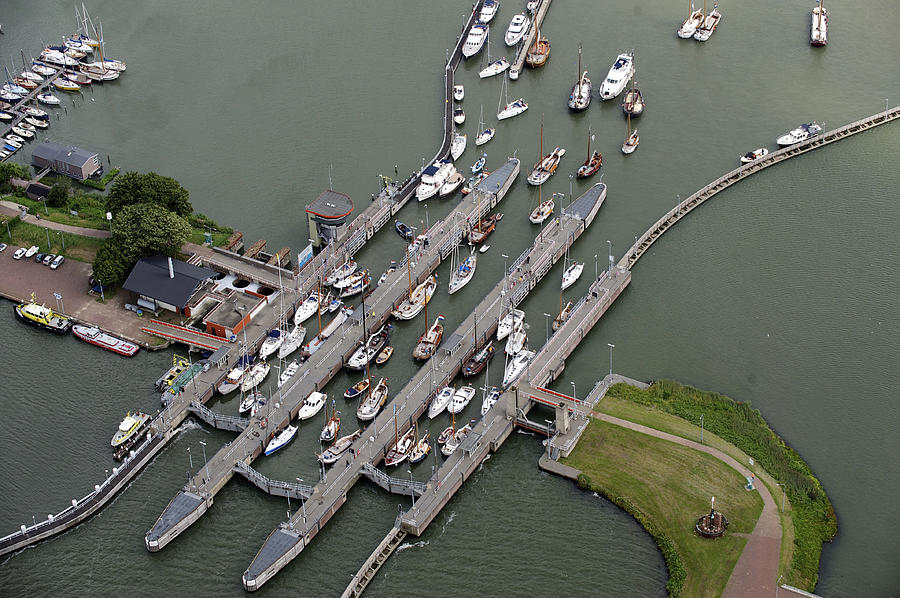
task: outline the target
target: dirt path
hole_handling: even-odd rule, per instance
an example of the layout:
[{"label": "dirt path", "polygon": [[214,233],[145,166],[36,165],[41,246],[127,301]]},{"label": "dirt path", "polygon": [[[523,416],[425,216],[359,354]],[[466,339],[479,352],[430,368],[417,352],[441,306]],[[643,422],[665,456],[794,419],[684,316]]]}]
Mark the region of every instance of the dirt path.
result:
[{"label": "dirt path", "polygon": [[[777,506],[768,489],[762,482],[755,484],[764,502],[763,510],[752,533],[747,536],[747,543],[730,577],[722,594],[723,598],[751,598],[775,595],[782,533]],[[603,421],[710,454],[728,465],[746,477],[752,473],[743,465],[730,456],[714,448],[696,442],[602,413],[592,412],[592,416]]]}]

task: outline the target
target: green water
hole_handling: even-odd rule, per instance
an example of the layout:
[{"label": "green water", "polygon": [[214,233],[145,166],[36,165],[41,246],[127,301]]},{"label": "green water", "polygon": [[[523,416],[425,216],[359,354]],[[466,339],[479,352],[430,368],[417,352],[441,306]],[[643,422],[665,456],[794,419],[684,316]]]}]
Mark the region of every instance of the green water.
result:
[{"label": "green water", "polygon": [[[583,395],[608,368],[607,343],[615,343],[614,370],[641,379],[669,377],[752,402],[813,467],[835,504],[841,532],[824,551],[817,593],[829,596],[890,595],[900,586],[894,561],[900,546],[889,524],[898,518],[897,415],[898,309],[897,163],[900,129],[889,125],[778,165],[720,194],[665,235],[636,266],[632,284],[569,361],[557,388]],[[362,206],[378,187],[378,173],[406,175],[433,154],[441,136],[441,64],[469,8],[466,3],[413,4],[392,0],[376,3],[100,2],[87,8],[102,20],[110,56],[126,59],[129,70],[117,81],[66,99],[47,135],[109,155],[113,166],[174,176],[189,189],[196,209],[276,248],[300,248],[307,237],[303,207],[330,183]],[[604,267],[608,239],[616,256],[675,202],[736,165],[736,157],[813,118],[831,128],[900,102],[899,43],[894,35],[900,8],[886,0],[831,7],[830,45],[823,50],[809,47],[807,3],[722,4],[722,25],[706,45],[674,37],[685,8],[680,2],[567,2],[554,2],[543,29],[553,43],[550,63],[510,84],[510,99],[525,97],[530,111],[499,124],[496,138],[484,147],[490,168],[517,151],[525,170],[539,156],[538,133],[543,118],[545,146],[563,145],[569,152],[544,192],[569,192],[567,176],[583,159],[589,124],[603,153],[608,198],[591,229],[574,245],[573,257]],[[449,588],[476,595],[560,592],[599,595],[663,595],[666,576],[662,559],[639,525],[607,503],[537,470],[538,438],[516,434],[465,486],[421,538],[409,538],[366,591],[373,595],[442,595]],[[190,425],[119,498],[90,522],[0,565],[5,595],[160,594],[194,588],[198,595],[241,594],[240,574],[289,506],[240,480],[231,481],[201,520],[159,554],[143,548],[143,535],[186,478],[188,469],[202,464],[202,439],[211,452],[232,436]],[[112,465],[108,439],[127,409],[156,409],[152,383],[171,362],[171,351],[124,360],[71,338],[59,339],[16,324],[9,303],[0,336],[5,401],[0,402],[0,449],[3,453],[0,534],[55,511],[87,493]],[[392,524],[401,499],[361,481],[323,535],[261,591],[337,595]],[[441,291],[429,307],[452,328],[502,274],[503,256],[516,257],[538,232],[525,218],[539,194],[519,180],[500,207],[506,214],[470,285],[451,298]],[[584,114],[571,115],[564,105],[575,76],[579,41],[596,88],[618,52],[635,48],[637,77],[648,106],[639,121],[642,145],[628,158],[618,151],[626,128],[618,102],[594,103]],[[7,65],[71,28],[69,3],[11,1],[3,6],[0,57]],[[315,481],[320,414],[287,449],[256,464],[267,476]],[[479,80],[477,60],[460,66],[470,147],[458,163],[461,169],[475,161],[474,140],[480,105],[493,123],[501,79]],[[545,313],[558,312],[558,265],[525,303],[532,347],[545,339]],[[397,390],[416,367],[406,355],[425,325],[420,319],[395,325],[396,354],[382,370]],[[401,240],[386,227],[358,256],[378,273],[404,250]],[[453,198],[408,205],[397,217],[416,226],[449,213]],[[500,38],[516,7],[506,0],[493,24],[493,58],[503,54]],[[336,398],[355,378],[341,373],[326,391]],[[568,291],[567,300],[586,292],[588,276]],[[428,478],[431,459],[411,470],[415,478]],[[355,406],[336,399],[350,427]],[[211,403],[222,412],[237,411],[233,399]],[[491,380],[500,378],[500,362],[493,362]],[[448,424],[440,418],[431,423],[432,432]],[[574,183],[576,196],[591,183]],[[464,416],[478,415],[476,400]]]}]

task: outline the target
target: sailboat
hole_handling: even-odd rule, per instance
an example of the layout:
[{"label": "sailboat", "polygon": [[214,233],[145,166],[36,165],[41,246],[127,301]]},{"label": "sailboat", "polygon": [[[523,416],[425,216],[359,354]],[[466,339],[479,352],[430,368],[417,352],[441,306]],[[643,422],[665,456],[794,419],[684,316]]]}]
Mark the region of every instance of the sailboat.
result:
[{"label": "sailboat", "polygon": [[445,386],[436,394],[429,406],[428,416],[432,420],[445,410],[455,393],[455,388],[452,386]]},{"label": "sailboat", "polygon": [[484,416],[499,399],[501,395],[500,390],[495,386],[493,386],[484,398],[482,403],[481,410],[481,415]]},{"label": "sailboat", "polygon": [[431,447],[428,441],[430,436],[427,432],[420,438],[418,434],[418,422],[416,419],[415,428],[416,440],[414,446],[409,455],[408,460],[411,464],[414,464],[423,461],[428,455],[430,453]]},{"label": "sailboat", "polygon": [[626,91],[622,104],[623,110],[626,114],[637,117],[642,114],[644,107],[644,100],[641,91],[636,87],[634,70],[632,73],[632,85],[630,89]]},{"label": "sailboat", "polygon": [[288,425],[281,432],[274,436],[266,446],[264,452],[266,456],[270,455],[288,444],[295,436],[298,430],[298,426]]},{"label": "sailboat", "polygon": [[591,176],[597,172],[602,165],[602,156],[600,151],[596,150],[592,154],[590,150],[591,141],[594,139],[589,126],[587,149],[587,157],[584,163],[577,169],[576,176],[579,178],[585,178]]},{"label": "sailboat", "polygon": [[437,441],[439,445],[444,445],[454,436],[456,431],[455,424],[455,415],[451,415],[451,425],[443,430],[438,437]]},{"label": "sailboat", "polygon": [[431,275],[413,290],[412,285],[410,259],[407,259],[407,264],[409,287],[408,296],[392,313],[393,317],[399,320],[409,320],[418,315],[430,300],[436,288],[436,275]]},{"label": "sailboat", "polygon": [[481,106],[481,114],[478,127],[478,133],[475,142],[476,146],[480,146],[490,141],[494,136],[496,132],[496,128],[486,128],[483,116],[483,103]]},{"label": "sailboat", "polygon": [[299,363],[295,360],[288,365],[280,375],[277,383],[277,387],[280,388],[286,384],[296,373],[299,369]]},{"label": "sailboat", "polygon": [[528,109],[528,105],[522,97],[511,103],[508,100],[508,81],[504,78],[501,88],[500,100],[498,103],[498,110],[497,119],[502,120],[516,116],[522,113]]},{"label": "sailboat", "polygon": [[317,455],[318,460],[324,464],[333,464],[339,459],[341,455],[349,449],[353,442],[360,437],[363,430],[359,429],[348,435],[342,437],[335,441],[333,445],[321,453]]},{"label": "sailboat", "polygon": [[415,439],[415,429],[411,428],[401,437],[398,432],[398,425],[396,409],[396,403],[394,407],[395,437],[394,443],[388,447],[384,462],[386,466],[398,465],[407,458],[414,445]]},{"label": "sailboat", "polygon": [[541,224],[553,215],[555,209],[554,194],[547,201],[541,201],[542,197],[542,186],[539,186],[539,202],[536,208],[531,213],[529,217],[529,221],[534,224]]},{"label": "sailboat", "polygon": [[479,77],[483,79],[489,77],[499,74],[507,70],[511,66],[505,56],[495,61],[491,62],[490,49],[490,39],[488,31],[486,46],[487,44],[487,52],[486,65],[479,72]]},{"label": "sailboat", "polygon": [[810,43],[814,46],[821,47],[827,45],[827,29],[828,15],[822,0],[816,0],[817,5],[811,10],[811,26]]},{"label": "sailboat", "polygon": [[561,308],[560,312],[553,322],[552,326],[552,330],[556,331],[567,321],[571,314],[573,305],[573,301],[569,301],[564,308]]},{"label": "sailboat", "polygon": [[548,38],[541,35],[539,27],[536,32],[535,40],[530,47],[526,56],[526,64],[532,68],[538,68],[545,65],[549,57],[551,47]]},{"label": "sailboat", "polygon": [[565,149],[558,146],[549,154],[545,156],[543,154],[543,118],[542,120],[540,130],[539,161],[535,164],[534,168],[527,178],[529,184],[538,186],[544,183],[554,174],[558,167],[561,158],[565,153]]},{"label": "sailboat", "polygon": [[278,350],[278,359],[284,359],[302,346],[303,341],[305,338],[306,331],[304,327],[297,325],[296,324],[289,333],[283,336],[284,340]]},{"label": "sailboat", "polygon": [[[698,41],[707,41],[715,30],[722,16],[718,9],[718,5],[716,2],[713,9],[710,13],[705,15],[703,23],[694,34],[694,39]],[[704,13],[706,13],[706,0],[704,0]]]},{"label": "sailboat", "polygon": [[[584,267],[584,263],[579,263],[574,260],[565,270],[562,276],[561,290],[565,290],[574,284],[579,279],[583,272]],[[564,262],[568,261],[567,254]]]},{"label": "sailboat", "polygon": [[625,154],[630,154],[634,152],[640,141],[639,135],[637,129],[631,130],[631,116],[630,112],[627,116],[627,131],[626,138],[622,146],[622,152]]},{"label": "sailboat", "polygon": [[524,322],[525,314],[523,310],[513,309],[499,320],[496,334],[498,341],[501,341],[511,333],[514,327],[520,323]]},{"label": "sailboat", "polygon": [[360,345],[347,361],[345,365],[348,369],[357,371],[362,370],[370,363],[387,344],[388,336],[387,324],[369,336],[365,343]]},{"label": "sailboat", "polygon": [[451,146],[450,152],[453,160],[457,160],[465,151],[467,143],[467,135],[463,134],[455,134]]},{"label": "sailboat", "polygon": [[363,421],[369,421],[375,418],[387,399],[388,391],[388,378],[382,378],[374,389],[369,390],[369,394],[365,400],[361,402],[357,410],[357,417]]},{"label": "sailboat", "polygon": [[450,278],[448,286],[448,293],[452,295],[468,284],[474,275],[477,263],[477,256],[474,255],[474,251],[459,264],[459,245],[454,245],[453,252],[451,259],[451,267]]},{"label": "sailboat", "polygon": [[704,18],[703,10],[694,10],[693,0],[689,0],[689,6],[688,17],[677,31],[678,38],[687,39],[692,38],[698,27],[702,25]]},{"label": "sailboat", "polygon": [[331,286],[356,272],[358,266],[353,258],[347,257],[347,259],[340,265],[334,268],[332,272],[326,277],[323,283],[326,286]]},{"label": "sailboat", "polygon": [[582,71],[582,48],[579,43],[578,60],[578,67],[577,78],[568,101],[568,106],[571,110],[578,111],[583,111],[588,107],[591,101],[592,91],[592,84],[587,70]]},{"label": "sailboat", "polygon": [[444,315],[439,315],[436,319],[434,323],[420,338],[412,353],[414,359],[420,361],[424,361],[430,358],[436,351],[441,341],[444,329],[442,323],[444,319]]},{"label": "sailboat", "polygon": [[263,361],[280,349],[284,341],[284,336],[279,328],[275,328],[269,332],[266,338],[262,344],[259,351],[259,359]]},{"label": "sailboat", "polygon": [[452,437],[447,440],[441,450],[444,455],[449,457],[459,446],[462,442],[468,436],[472,429],[472,423],[475,421],[473,420],[468,424],[467,424],[455,432]]},{"label": "sailboat", "polygon": [[341,421],[339,416],[340,412],[336,408],[334,400],[332,400],[332,410],[331,415],[327,420],[320,434],[320,441],[323,443],[327,443],[333,441],[336,437],[340,429],[340,425]]},{"label": "sailboat", "polygon": [[513,329],[508,338],[504,350],[507,355],[514,356],[523,350],[527,341],[527,335],[524,322],[519,322],[513,326]]},{"label": "sailboat", "polygon": [[470,230],[468,238],[470,244],[475,245],[484,242],[495,229],[498,219],[497,214],[491,215],[484,219],[481,218],[480,200],[482,196],[478,196],[478,212],[479,216],[477,222]]}]

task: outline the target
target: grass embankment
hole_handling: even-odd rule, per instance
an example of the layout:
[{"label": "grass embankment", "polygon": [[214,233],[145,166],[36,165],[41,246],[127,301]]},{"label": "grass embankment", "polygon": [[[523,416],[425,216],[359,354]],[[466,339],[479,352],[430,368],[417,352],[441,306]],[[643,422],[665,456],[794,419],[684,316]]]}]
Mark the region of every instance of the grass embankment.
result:
[{"label": "grass embankment", "polygon": [[[702,391],[670,381],[657,381],[647,391],[623,384],[613,385],[599,407],[611,414],[694,440],[699,440],[698,420],[704,415],[705,442],[747,463],[745,455],[752,457],[758,466],[784,485],[791,507],[788,513],[791,525],[783,526],[786,541],[793,537],[793,545],[786,548],[783,540],[782,554],[785,582],[810,591],[814,590],[817,580],[822,543],[831,540],[837,531],[837,520],[831,504],[820,483],[800,456],[769,428],[759,412],[748,403],[737,402],[720,394]],[[781,493],[774,483],[768,483],[770,491],[777,503]],[[624,400],[606,404],[609,398]],[[677,416],[678,420],[671,420],[666,414]],[[735,454],[735,447],[743,453]]]},{"label": "grass embankment", "polygon": [[[2,230],[2,241],[26,248],[35,245],[39,247],[41,252],[46,252],[64,255],[68,258],[86,262],[92,262],[99,247],[105,243],[105,239],[81,236],[53,230],[49,231],[51,245],[48,251],[47,246],[47,229],[24,222],[16,218],[9,221],[9,228],[12,235],[12,241]],[[63,250],[63,241],[66,246]]]},{"label": "grass embankment", "polygon": [[[32,200],[22,196],[13,196],[6,199],[14,201],[21,205],[28,207],[31,214],[38,214],[42,219],[73,226],[97,229],[108,229],[109,225],[105,217],[105,210],[102,197],[89,194],[83,194],[71,199],[68,206],[63,208],[49,206],[45,209],[44,204],[39,200]],[[77,212],[77,216],[72,214],[70,210]]]},{"label": "grass embankment", "polygon": [[[654,538],[662,552],[669,571],[668,591],[671,596],[717,596],[721,594],[746,543],[746,538],[732,535],[736,532],[752,532],[763,506],[760,495],[743,490],[744,477],[711,455],[597,420],[592,420],[573,453],[564,463],[583,472],[578,484],[598,492],[634,516]],[[712,540],[697,536],[694,531],[697,517],[709,511],[710,496],[716,496],[716,506],[726,514],[730,522],[729,531],[724,537]]]},{"label": "grass embankment", "polygon": [[79,183],[83,185],[102,191],[105,191],[107,185],[119,174],[120,170],[116,168],[106,173],[99,181],[94,179],[87,179]]}]

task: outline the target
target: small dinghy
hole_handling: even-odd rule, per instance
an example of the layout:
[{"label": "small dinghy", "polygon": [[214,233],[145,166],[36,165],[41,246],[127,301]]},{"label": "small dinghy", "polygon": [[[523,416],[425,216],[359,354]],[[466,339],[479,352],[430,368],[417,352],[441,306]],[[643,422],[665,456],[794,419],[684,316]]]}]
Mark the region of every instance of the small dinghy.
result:
[{"label": "small dinghy", "polygon": [[358,382],[346,390],[344,394],[344,398],[350,400],[356,398],[367,391],[370,385],[370,378],[365,378]]},{"label": "small dinghy", "polygon": [[397,232],[403,239],[408,241],[412,239],[414,235],[414,232],[411,227],[400,221],[396,221],[395,228]]},{"label": "small dinghy", "polygon": [[472,175],[476,175],[481,172],[484,167],[486,160],[486,154],[485,154],[480,158],[472,165],[471,169]]},{"label": "small dinghy", "polygon": [[455,85],[453,88],[453,97],[455,101],[462,101],[465,96],[465,90],[463,85]]},{"label": "small dinghy", "polygon": [[390,357],[392,356],[394,349],[392,346],[386,346],[377,356],[375,360],[376,365],[382,365],[387,362]]},{"label": "small dinghy", "polygon": [[453,112],[453,122],[458,125],[463,125],[466,119],[464,111],[460,106],[456,106]]},{"label": "small dinghy", "polygon": [[747,153],[740,157],[740,161],[743,165],[754,161],[765,156],[769,153],[769,150],[765,148],[760,148]]}]

